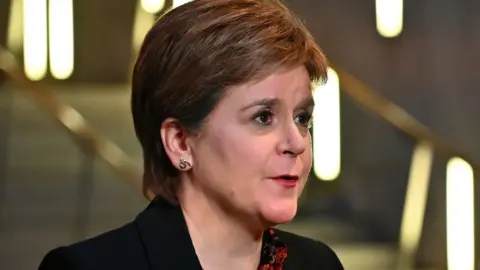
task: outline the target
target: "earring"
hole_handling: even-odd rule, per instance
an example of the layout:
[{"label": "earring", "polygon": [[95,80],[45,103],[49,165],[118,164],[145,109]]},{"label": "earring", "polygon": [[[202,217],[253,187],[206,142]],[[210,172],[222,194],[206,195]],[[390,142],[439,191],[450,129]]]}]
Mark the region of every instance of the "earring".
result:
[{"label": "earring", "polygon": [[180,160],[179,165],[180,169],[184,170],[191,166],[192,165],[181,157]]}]

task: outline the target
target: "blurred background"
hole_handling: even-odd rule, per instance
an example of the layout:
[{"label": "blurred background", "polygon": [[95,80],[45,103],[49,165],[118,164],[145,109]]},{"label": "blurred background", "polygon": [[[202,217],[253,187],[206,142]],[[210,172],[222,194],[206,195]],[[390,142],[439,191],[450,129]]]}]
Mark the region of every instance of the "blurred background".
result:
[{"label": "blurred background", "polygon": [[[313,128],[314,166],[295,221],[280,227],[326,242],[336,251],[347,269],[435,269],[468,270],[480,269],[477,232],[479,213],[477,175],[480,157],[480,105],[480,75],[480,1],[472,0],[287,0],[287,4],[302,18],[330,59],[329,82],[314,91],[317,107]],[[157,17],[170,8],[183,4],[187,0],[0,0],[0,175],[0,269],[36,269],[42,258],[50,249],[102,233],[131,221],[149,203],[140,193],[142,154],[134,134],[129,108],[129,84],[132,65],[144,35]]]}]

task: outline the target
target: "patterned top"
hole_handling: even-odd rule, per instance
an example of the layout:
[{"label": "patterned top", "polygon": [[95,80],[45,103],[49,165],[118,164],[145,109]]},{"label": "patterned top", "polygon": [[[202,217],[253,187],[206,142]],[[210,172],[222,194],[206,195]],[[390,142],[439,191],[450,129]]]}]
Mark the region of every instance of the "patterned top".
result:
[{"label": "patterned top", "polygon": [[258,270],[282,270],[284,262],[287,256],[287,248],[285,244],[280,241],[276,233],[275,229],[271,228],[265,232],[260,263]]},{"label": "patterned top", "polygon": [[285,244],[280,242],[278,237],[275,232],[275,229],[271,228],[264,233],[263,246],[259,265],[257,270],[283,270],[283,264],[287,256],[287,248]]}]

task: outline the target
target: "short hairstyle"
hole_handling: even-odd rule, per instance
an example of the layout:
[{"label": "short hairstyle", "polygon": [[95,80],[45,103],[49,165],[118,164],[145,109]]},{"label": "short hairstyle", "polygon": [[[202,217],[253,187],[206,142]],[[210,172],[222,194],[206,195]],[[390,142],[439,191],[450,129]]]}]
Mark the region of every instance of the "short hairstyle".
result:
[{"label": "short hairstyle", "polygon": [[299,19],[281,1],[271,0],[194,0],[168,12],[158,19],[146,35],[134,67],[132,84],[131,103],[135,131],[143,149],[144,167],[143,186],[144,194],[151,192],[164,198],[173,203],[177,203],[176,192],[178,185],[179,171],[173,166],[166,153],[160,135],[161,124],[168,118],[173,118],[189,132],[195,132],[200,130],[205,119],[210,114],[229,87],[265,78],[278,71],[305,65],[312,82],[326,81],[327,62],[324,55],[312,36]]}]

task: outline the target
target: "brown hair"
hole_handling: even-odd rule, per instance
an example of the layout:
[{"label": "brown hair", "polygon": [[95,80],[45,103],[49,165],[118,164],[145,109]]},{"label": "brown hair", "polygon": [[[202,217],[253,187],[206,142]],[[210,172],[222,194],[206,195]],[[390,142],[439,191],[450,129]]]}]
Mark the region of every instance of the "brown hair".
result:
[{"label": "brown hair", "polygon": [[199,131],[203,122],[219,101],[228,87],[264,78],[280,70],[304,65],[312,81],[325,81],[327,65],[324,55],[308,31],[294,14],[287,9],[281,2],[273,0],[196,0],[169,11],[157,21],[146,36],[134,68],[131,101],[133,118],[136,134],[143,148],[144,162],[144,192],[152,191],[173,203],[176,202],[176,191],[179,173],[171,163],[165,151],[160,136],[160,125],[168,118],[175,118],[180,125],[190,132]]}]

